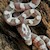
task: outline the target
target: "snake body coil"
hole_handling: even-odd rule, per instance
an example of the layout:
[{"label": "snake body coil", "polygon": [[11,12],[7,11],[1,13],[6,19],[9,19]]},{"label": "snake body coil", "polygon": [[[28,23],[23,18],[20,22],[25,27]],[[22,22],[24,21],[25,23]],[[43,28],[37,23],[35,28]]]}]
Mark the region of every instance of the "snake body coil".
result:
[{"label": "snake body coil", "polygon": [[[11,0],[9,5],[4,12],[4,18],[6,22],[7,23],[12,26],[16,26],[16,28],[22,37],[25,41],[26,44],[28,45],[32,45],[32,43],[40,50],[47,50],[46,43],[45,45],[46,40],[45,43],[41,38],[41,37],[31,32],[30,28],[28,27],[31,26],[35,26],[39,24],[41,20],[41,15],[39,11],[35,9],[32,8],[35,8],[39,5],[40,1],[41,0],[32,0],[31,2],[27,3],[13,2]],[[18,14],[18,17],[16,14],[14,18],[12,14],[15,12],[19,12],[18,13],[22,12],[23,10],[24,12],[20,14]],[[33,16],[33,18],[31,20],[30,18]],[[50,43],[50,42],[47,42],[47,44]],[[35,3],[33,2],[36,1]],[[50,47],[49,45],[48,48]]]}]

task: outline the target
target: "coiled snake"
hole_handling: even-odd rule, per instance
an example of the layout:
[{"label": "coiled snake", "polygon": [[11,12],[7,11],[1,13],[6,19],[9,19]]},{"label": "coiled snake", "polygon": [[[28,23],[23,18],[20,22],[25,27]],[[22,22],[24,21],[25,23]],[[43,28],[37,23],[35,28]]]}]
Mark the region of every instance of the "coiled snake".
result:
[{"label": "coiled snake", "polygon": [[[10,1],[10,3],[8,7],[6,7],[5,11],[4,11],[4,18],[7,24],[8,23],[9,25],[11,25],[11,26],[16,26],[16,28],[22,37],[25,40],[25,43],[28,45],[29,45],[29,46],[32,45],[32,42],[39,50],[47,50],[47,48],[45,42],[40,38],[41,37],[31,32],[31,31],[30,29],[29,26],[35,26],[38,25],[40,22],[41,21],[41,15],[39,11],[33,8],[36,8],[39,4],[41,0],[32,0],[32,1],[30,1],[29,3],[21,3],[21,2],[16,2],[15,0],[14,2]],[[12,14],[14,14],[14,12],[17,12],[21,14],[16,14],[13,16]],[[50,48],[50,45],[47,45],[49,49]],[[20,12],[23,12],[23,13],[20,13]],[[30,19],[31,17],[32,19]],[[48,43],[50,43],[50,41]],[[32,17],[32,16],[34,16]],[[23,11],[24,11],[24,12]],[[50,39],[49,39],[50,40]]]}]

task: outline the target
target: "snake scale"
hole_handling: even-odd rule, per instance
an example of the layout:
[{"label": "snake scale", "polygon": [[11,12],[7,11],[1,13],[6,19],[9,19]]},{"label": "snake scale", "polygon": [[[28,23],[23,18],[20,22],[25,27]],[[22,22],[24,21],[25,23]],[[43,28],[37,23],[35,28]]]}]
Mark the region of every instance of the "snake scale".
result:
[{"label": "snake scale", "polygon": [[[29,46],[33,44],[37,49],[38,47],[38,50],[48,50],[47,47],[50,49],[50,39],[48,37],[41,35],[43,36],[39,36],[31,32],[30,28],[28,27],[31,26],[35,26],[39,24],[41,20],[42,16],[41,18],[41,15],[39,11],[35,9],[40,3],[41,0],[31,0],[30,2],[26,3],[19,2],[13,1],[15,2],[11,1],[10,2],[10,3],[6,8],[4,12],[4,18],[5,22],[11,26],[16,26],[16,28],[24,40],[27,45]],[[18,13],[15,13],[16,12]],[[21,12],[22,12],[22,13],[21,14]],[[30,18],[31,18],[31,19],[30,20]],[[46,44],[45,45],[45,43],[46,43]],[[46,47],[46,45],[47,45],[47,46]]]}]

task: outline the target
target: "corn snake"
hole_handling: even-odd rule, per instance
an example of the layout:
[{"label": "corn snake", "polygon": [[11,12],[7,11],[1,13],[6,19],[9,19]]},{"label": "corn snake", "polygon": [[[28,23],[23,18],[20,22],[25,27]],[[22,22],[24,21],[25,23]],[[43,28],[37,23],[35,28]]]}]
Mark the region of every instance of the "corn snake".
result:
[{"label": "corn snake", "polygon": [[[19,2],[19,3],[14,3],[14,2],[10,1],[10,3],[8,7],[9,7],[9,9],[7,7],[6,10],[4,11],[4,18],[7,23],[12,26],[16,26],[16,27],[21,36],[22,36],[22,38],[25,40],[25,42],[27,45],[32,45],[32,42],[39,50],[44,50],[44,49],[47,50],[47,48],[44,41],[40,37],[41,37],[31,32],[31,31],[30,29],[29,26],[35,26],[38,25],[40,22],[41,21],[41,15],[39,11],[35,9],[34,8],[36,8],[39,5],[39,3],[36,5],[33,6],[33,3],[32,2],[30,4],[28,3],[28,4],[26,4],[26,6],[24,6],[25,4]],[[12,13],[14,13],[16,10],[17,12],[25,11],[21,14],[19,16],[12,17]],[[26,19],[29,18],[32,15],[34,17],[34,16],[37,16],[34,19]],[[28,5],[30,6],[27,8]],[[20,7],[17,7],[17,6],[20,6]],[[36,44],[39,44],[39,45],[36,45]],[[31,9],[31,8],[33,8]],[[21,9],[19,10],[19,9]],[[39,46],[39,45],[41,45]],[[36,7],[35,6],[36,6]],[[7,10],[8,9],[8,10]],[[39,42],[39,43],[38,42]],[[43,46],[44,46],[44,47]]]}]

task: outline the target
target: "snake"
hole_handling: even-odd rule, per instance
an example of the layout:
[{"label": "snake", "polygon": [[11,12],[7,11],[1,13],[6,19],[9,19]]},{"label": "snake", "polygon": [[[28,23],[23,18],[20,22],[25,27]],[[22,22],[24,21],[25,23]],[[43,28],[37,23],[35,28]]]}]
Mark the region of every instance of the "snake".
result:
[{"label": "snake", "polygon": [[[10,26],[16,26],[17,31],[20,33],[21,36],[24,39],[25,42],[28,46],[32,45],[32,42],[39,50],[48,50],[44,41],[41,39],[41,37],[31,32],[30,28],[29,28],[29,26],[35,26],[38,25],[41,22],[41,18],[42,18],[41,15],[39,11],[35,9],[40,3],[41,0],[31,0],[29,3],[21,3],[21,2],[17,2],[15,1],[14,3],[13,1],[10,1],[10,4],[8,5],[8,7],[6,7],[5,11],[4,11],[4,19],[7,24],[9,24]],[[14,13],[17,12],[17,14],[16,14],[13,16]],[[36,1],[36,4],[33,2]],[[20,12],[22,12],[21,14]],[[30,19],[30,18],[32,18]],[[19,13],[19,14],[18,13]],[[44,46],[44,47],[43,47]]]},{"label": "snake", "polygon": [[15,0],[15,6],[17,11],[22,11],[27,10],[33,8],[33,9],[37,7],[40,3],[41,0],[30,0],[32,1],[26,3],[16,2]]},{"label": "snake", "polygon": [[50,49],[50,40],[47,36],[43,35],[40,35],[40,36],[44,41],[49,49]]}]

